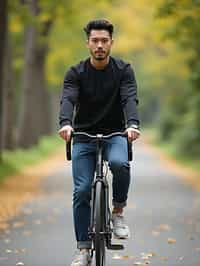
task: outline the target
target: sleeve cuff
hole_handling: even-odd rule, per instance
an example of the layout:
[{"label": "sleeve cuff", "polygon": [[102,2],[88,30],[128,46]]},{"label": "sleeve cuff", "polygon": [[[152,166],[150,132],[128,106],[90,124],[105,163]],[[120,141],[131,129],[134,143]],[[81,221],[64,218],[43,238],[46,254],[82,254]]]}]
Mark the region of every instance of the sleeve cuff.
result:
[{"label": "sleeve cuff", "polygon": [[60,125],[61,129],[63,126],[70,125],[71,126],[72,125],[70,120],[64,120],[60,122]]},{"label": "sleeve cuff", "polygon": [[139,121],[135,120],[133,121],[129,121],[127,127],[128,128],[133,128],[139,130],[140,130]]}]

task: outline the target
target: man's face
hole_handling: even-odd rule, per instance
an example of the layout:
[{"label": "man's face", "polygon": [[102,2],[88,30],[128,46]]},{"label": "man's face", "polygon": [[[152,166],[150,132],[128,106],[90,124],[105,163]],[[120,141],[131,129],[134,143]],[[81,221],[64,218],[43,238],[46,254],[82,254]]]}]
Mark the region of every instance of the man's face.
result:
[{"label": "man's face", "polygon": [[108,31],[104,30],[92,30],[90,33],[90,35],[87,41],[87,47],[88,47],[93,58],[99,61],[106,59],[109,56],[111,48],[113,41]]}]

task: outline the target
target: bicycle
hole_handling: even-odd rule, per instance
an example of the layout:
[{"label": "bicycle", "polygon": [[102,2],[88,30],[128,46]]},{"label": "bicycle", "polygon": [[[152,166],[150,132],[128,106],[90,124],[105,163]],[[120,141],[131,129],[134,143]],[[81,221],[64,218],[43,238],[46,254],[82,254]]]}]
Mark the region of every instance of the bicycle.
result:
[{"label": "bicycle", "polygon": [[[88,233],[92,241],[91,258],[95,251],[95,256],[96,266],[105,266],[106,252],[106,248],[113,250],[119,250],[124,249],[124,246],[120,244],[112,244],[112,232],[111,217],[111,213],[109,205],[109,187],[106,175],[103,174],[103,166],[104,162],[103,157],[103,148],[102,146],[103,140],[108,139],[115,136],[125,136],[125,133],[118,132],[107,135],[97,134],[98,135],[93,135],[83,132],[73,132],[71,137],[78,136],[85,136],[90,138],[96,140],[96,173],[92,184],[91,201],[91,209],[90,224]],[[71,141],[67,143],[66,154],[67,160],[71,160]],[[128,158],[130,162],[132,159],[132,144],[127,141],[128,149]]]}]

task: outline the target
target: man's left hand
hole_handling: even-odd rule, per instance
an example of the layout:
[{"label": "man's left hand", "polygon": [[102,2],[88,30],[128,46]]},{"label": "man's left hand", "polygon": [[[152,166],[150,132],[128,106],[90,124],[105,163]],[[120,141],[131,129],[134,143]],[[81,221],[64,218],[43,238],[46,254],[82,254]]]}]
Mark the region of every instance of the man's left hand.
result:
[{"label": "man's left hand", "polygon": [[126,129],[126,130],[128,137],[128,141],[131,142],[137,139],[138,137],[139,139],[140,134],[140,130],[138,129],[132,128],[130,127]]}]

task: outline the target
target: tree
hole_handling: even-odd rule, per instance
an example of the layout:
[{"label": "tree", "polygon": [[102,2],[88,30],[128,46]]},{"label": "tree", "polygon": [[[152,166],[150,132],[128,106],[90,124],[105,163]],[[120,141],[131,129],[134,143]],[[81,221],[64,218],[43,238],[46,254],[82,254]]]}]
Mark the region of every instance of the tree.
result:
[{"label": "tree", "polygon": [[7,30],[7,23],[8,9],[7,4],[8,6],[7,0],[4,0],[0,1],[0,43],[0,161],[2,158],[2,150],[3,132],[3,78],[4,60],[5,46]]},{"label": "tree", "polygon": [[41,23],[40,26],[38,22],[41,11],[38,0],[33,0],[29,1],[25,1],[29,12],[33,21],[25,27],[25,60],[23,78],[23,103],[21,113],[21,123],[19,131],[19,145],[26,148],[31,146],[37,143],[40,137],[44,135],[50,134],[50,114],[49,97],[46,84],[45,69],[46,58],[48,50],[48,43],[47,38],[51,28],[52,20],[48,19]]},{"label": "tree", "polygon": [[15,107],[15,87],[13,66],[12,64],[13,58],[12,51],[13,49],[9,34],[8,32],[6,38],[5,59],[4,69],[3,86],[3,149],[13,149],[15,145],[14,137],[15,129],[15,123],[16,117],[14,116],[15,110],[14,105]]},{"label": "tree", "polygon": [[196,157],[200,156],[200,143],[199,139],[200,131],[200,60],[200,29],[199,25],[200,13],[200,1],[196,1],[188,0],[184,1],[172,0],[163,1],[159,9],[158,15],[162,20],[171,21],[172,23],[165,24],[164,30],[165,38],[173,40],[184,54],[188,53],[186,61],[189,71],[189,78],[190,84],[188,84],[187,88],[184,92],[184,99],[182,105],[184,104],[184,108],[179,113],[177,120],[179,122],[174,130],[176,136],[176,140],[180,151],[188,155]]}]

